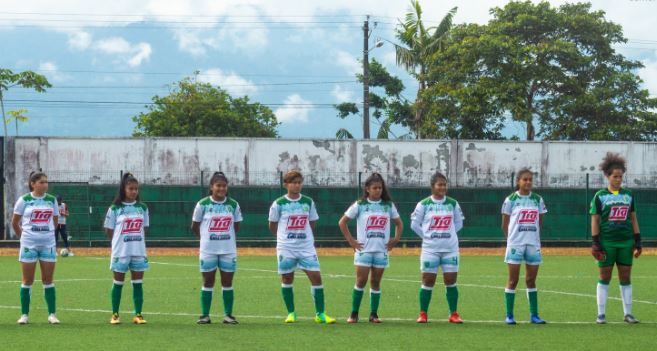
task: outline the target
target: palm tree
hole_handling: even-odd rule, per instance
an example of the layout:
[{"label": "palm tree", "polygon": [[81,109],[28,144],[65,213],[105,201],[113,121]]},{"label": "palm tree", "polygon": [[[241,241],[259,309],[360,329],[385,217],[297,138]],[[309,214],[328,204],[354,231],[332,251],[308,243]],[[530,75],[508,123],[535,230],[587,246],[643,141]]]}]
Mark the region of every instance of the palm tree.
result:
[{"label": "palm tree", "polygon": [[396,56],[397,65],[403,67],[414,77],[418,80],[419,84],[415,106],[415,130],[417,138],[421,138],[420,129],[423,113],[423,108],[422,93],[427,87],[427,79],[426,74],[430,57],[435,53],[443,50],[447,37],[452,26],[453,18],[457,11],[457,7],[452,8],[444,17],[437,27],[426,27],[422,19],[422,9],[418,0],[411,0],[411,6],[406,14],[403,23],[400,19],[398,28],[396,30],[396,36],[402,45],[395,44]]}]

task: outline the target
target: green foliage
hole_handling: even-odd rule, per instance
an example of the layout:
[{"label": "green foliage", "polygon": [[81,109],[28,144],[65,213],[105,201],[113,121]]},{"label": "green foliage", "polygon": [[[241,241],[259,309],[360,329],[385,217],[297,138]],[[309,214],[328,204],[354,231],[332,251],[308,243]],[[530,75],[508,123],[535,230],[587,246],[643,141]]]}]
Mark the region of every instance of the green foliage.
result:
[{"label": "green foliage", "polygon": [[200,136],[235,137],[277,137],[276,128],[279,124],[270,108],[257,102],[251,102],[247,96],[236,98],[231,97],[227,92],[219,87],[214,87],[207,83],[198,82],[195,77],[187,78],[178,81],[168,96],[156,96],[152,98],[153,104],[148,106],[148,112],[143,112],[132,118],[136,125],[133,136],[166,136],[187,137]]},{"label": "green foliage", "polygon": [[7,125],[12,118],[16,123],[16,131],[18,134],[18,121],[25,121],[28,119],[23,114],[27,110],[20,109],[17,111],[9,111],[11,117],[7,119],[4,108],[4,92],[15,86],[32,89],[38,92],[45,92],[47,88],[52,87],[45,76],[36,73],[32,71],[26,71],[15,73],[8,69],[0,69],[0,107],[2,114],[5,140],[7,136]]}]

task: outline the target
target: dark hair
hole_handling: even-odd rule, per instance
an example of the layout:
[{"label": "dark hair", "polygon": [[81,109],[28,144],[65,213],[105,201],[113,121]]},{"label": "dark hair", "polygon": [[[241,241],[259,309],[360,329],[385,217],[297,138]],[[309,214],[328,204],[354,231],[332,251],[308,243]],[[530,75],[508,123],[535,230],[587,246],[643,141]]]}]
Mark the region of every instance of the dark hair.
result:
[{"label": "dark hair", "polygon": [[363,189],[363,194],[360,200],[366,200],[369,196],[367,189],[370,186],[374,183],[381,183],[382,187],[382,191],[381,198],[384,201],[388,202],[392,201],[387,189],[385,182],[381,174],[375,172],[370,175],[365,181]]},{"label": "dark hair", "polygon": [[520,189],[519,184],[519,182],[523,175],[527,174],[528,173],[532,175],[532,179],[533,177],[533,173],[529,168],[525,167],[523,168],[521,168],[517,173],[515,179],[515,190],[517,191]]},{"label": "dark hair", "polygon": [[31,191],[33,191],[32,183],[34,183],[42,179],[43,178],[47,178],[47,175],[43,172],[39,171],[37,172],[34,171],[30,173],[28,183],[28,187],[31,193]]},{"label": "dark hair", "polygon": [[[133,183],[139,184],[138,180],[134,177],[132,173],[127,172],[123,174],[119,187],[118,193],[114,200],[113,199],[113,204],[118,205],[125,201],[126,195],[125,188],[128,184]],[[140,202],[139,195],[137,195],[136,202]]]},{"label": "dark hair", "polygon": [[605,176],[610,176],[615,169],[620,169],[624,174],[626,171],[626,160],[617,153],[607,152],[605,157],[603,158],[603,162],[599,165],[599,169],[603,172]]},{"label": "dark hair", "polygon": [[287,172],[283,178],[284,183],[290,183],[296,180],[297,179],[301,179],[299,180],[303,181],[303,177],[300,171],[296,170],[291,170]]},{"label": "dark hair", "polygon": [[447,177],[443,174],[441,172],[437,171],[432,176],[431,175],[430,182],[432,188],[438,180],[444,180],[446,183],[447,181]]},{"label": "dark hair", "polygon": [[227,185],[228,184],[228,180],[224,173],[220,171],[214,173],[210,179],[209,186],[209,194],[212,195],[212,189],[211,189],[214,184],[220,181],[224,181]]}]

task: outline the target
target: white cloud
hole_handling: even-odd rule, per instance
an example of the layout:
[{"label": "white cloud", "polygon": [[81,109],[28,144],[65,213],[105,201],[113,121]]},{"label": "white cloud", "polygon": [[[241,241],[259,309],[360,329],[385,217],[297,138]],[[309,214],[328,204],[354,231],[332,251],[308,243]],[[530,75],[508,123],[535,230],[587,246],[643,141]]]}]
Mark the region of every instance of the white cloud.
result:
[{"label": "white cloud", "polygon": [[312,108],[308,105],[312,103],[311,101],[303,99],[299,94],[294,94],[287,97],[284,102],[284,105],[278,108],[274,112],[279,122],[299,122],[304,123],[308,122],[309,115]]},{"label": "white cloud", "polygon": [[362,73],[362,68],[361,63],[357,60],[355,56],[345,51],[339,50],[336,54],[334,59],[336,64],[345,68],[350,75],[353,75],[357,73]]},{"label": "white cloud", "polygon": [[68,42],[69,47],[73,49],[82,51],[88,49],[92,42],[92,36],[90,33],[83,31],[74,31],[76,32],[69,33],[69,37]]},{"label": "white cloud", "polygon": [[178,43],[178,47],[181,51],[189,53],[194,56],[201,56],[206,54],[206,45],[203,40],[202,40],[198,31],[192,31],[185,29],[181,29],[174,32],[174,37]]},{"label": "white cloud", "polygon": [[135,67],[140,65],[149,59],[152,52],[151,47],[149,43],[141,42],[136,44],[132,44],[123,38],[121,37],[110,37],[112,38],[101,39],[94,43],[93,48],[98,51],[108,54],[117,56],[131,67]]},{"label": "white cloud", "polygon": [[67,80],[71,78],[67,75],[60,72],[57,66],[53,61],[49,61],[39,63],[39,70],[52,82],[59,82]]},{"label": "white cloud", "polygon": [[258,91],[257,87],[253,82],[242,77],[233,72],[225,72],[218,68],[211,68],[201,72],[198,77],[199,81],[209,83],[220,87],[228,91],[231,95],[236,96],[252,95]]},{"label": "white cloud", "polygon": [[331,93],[334,96],[337,103],[348,102],[353,102],[354,100],[354,92],[350,90],[346,89],[340,85],[335,85],[334,88]]},{"label": "white cloud", "polygon": [[655,60],[644,60],[643,63],[645,67],[639,70],[639,75],[644,82],[644,87],[648,89],[651,95],[657,96],[657,51],[655,51]]}]

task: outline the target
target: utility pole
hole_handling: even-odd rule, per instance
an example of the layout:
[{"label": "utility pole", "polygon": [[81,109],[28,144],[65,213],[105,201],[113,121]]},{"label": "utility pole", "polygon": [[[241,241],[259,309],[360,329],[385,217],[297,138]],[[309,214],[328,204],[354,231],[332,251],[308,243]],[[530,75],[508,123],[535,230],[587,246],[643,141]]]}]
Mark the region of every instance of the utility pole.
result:
[{"label": "utility pole", "polygon": [[369,14],[364,22],[363,31],[363,100],[363,139],[370,139],[369,107],[369,58],[368,60],[369,49],[368,45],[369,39]]}]

